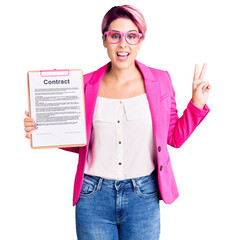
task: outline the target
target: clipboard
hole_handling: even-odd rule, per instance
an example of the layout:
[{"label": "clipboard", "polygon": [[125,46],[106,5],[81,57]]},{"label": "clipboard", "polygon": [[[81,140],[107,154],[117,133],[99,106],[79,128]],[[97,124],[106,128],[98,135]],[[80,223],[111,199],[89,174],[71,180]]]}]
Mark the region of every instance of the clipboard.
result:
[{"label": "clipboard", "polygon": [[87,145],[86,124],[85,104],[83,72],[81,69],[54,69],[52,70],[36,70],[27,72],[28,103],[29,117],[33,118],[38,125],[38,129],[32,131],[30,138],[30,145],[32,149],[55,148],[78,147]]}]

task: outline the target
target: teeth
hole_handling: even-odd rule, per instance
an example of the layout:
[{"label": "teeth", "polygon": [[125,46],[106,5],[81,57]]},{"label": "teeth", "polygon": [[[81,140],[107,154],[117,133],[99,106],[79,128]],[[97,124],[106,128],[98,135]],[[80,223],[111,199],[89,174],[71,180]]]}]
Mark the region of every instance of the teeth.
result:
[{"label": "teeth", "polygon": [[117,53],[118,56],[126,56],[130,53]]}]

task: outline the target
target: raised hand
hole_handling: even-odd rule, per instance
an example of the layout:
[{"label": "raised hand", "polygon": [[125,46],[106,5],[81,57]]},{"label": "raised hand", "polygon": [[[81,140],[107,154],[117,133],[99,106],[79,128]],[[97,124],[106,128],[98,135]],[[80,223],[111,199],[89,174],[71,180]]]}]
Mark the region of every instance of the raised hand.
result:
[{"label": "raised hand", "polygon": [[210,88],[211,90],[211,84],[210,86],[209,82],[203,81],[204,78],[207,65],[205,62],[203,65],[203,67],[199,77],[199,68],[198,64],[195,64],[195,68],[193,80],[192,91],[192,101],[195,106],[202,109],[206,103],[208,99],[209,93]]}]

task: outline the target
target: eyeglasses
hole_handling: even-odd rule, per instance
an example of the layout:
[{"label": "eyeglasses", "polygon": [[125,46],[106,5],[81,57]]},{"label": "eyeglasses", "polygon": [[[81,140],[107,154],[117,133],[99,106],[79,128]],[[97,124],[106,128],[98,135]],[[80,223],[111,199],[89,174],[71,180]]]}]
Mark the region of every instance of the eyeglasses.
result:
[{"label": "eyeglasses", "polygon": [[131,45],[135,45],[139,43],[142,36],[142,34],[140,33],[135,32],[131,32],[123,33],[115,31],[107,31],[103,34],[107,35],[107,39],[109,43],[113,44],[117,44],[117,43],[121,42],[121,41],[123,37],[124,36],[127,43]]}]

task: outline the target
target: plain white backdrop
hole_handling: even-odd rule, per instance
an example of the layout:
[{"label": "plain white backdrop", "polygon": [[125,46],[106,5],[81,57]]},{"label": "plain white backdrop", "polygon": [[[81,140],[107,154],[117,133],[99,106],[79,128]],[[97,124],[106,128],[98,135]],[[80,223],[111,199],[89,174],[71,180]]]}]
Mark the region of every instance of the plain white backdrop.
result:
[{"label": "plain white backdrop", "polygon": [[78,160],[78,155],[57,149],[33,150],[25,136],[23,121],[25,117],[24,112],[28,107],[26,74],[28,70],[78,68],[86,73],[93,71],[110,61],[101,40],[101,22],[104,15],[114,5],[130,4],[136,6],[144,14],[147,24],[147,33],[137,59],[147,65],[158,69],[167,70],[170,74],[175,91],[178,111],[180,116],[191,98],[194,67],[197,62],[201,70],[203,63],[207,63],[205,80],[210,82],[212,86],[208,102],[211,111],[181,148],[177,149],[168,146],[180,196],[173,204],[168,205],[161,201],[161,240],[195,240],[222,239],[231,240],[235,239],[234,225],[235,203],[234,185],[235,181],[234,166],[234,129],[235,116],[234,112],[235,62],[234,10],[232,1],[202,0],[192,1],[188,0],[140,1],[136,0],[122,1],[103,0],[99,1],[53,0],[18,0],[1,2],[0,7],[1,36],[0,53],[1,62],[0,69],[1,87],[0,96],[1,110],[0,125],[1,129],[0,174],[0,239],[6,240],[21,239],[27,240],[76,239],[75,220],[75,209],[72,205],[73,184]]}]

